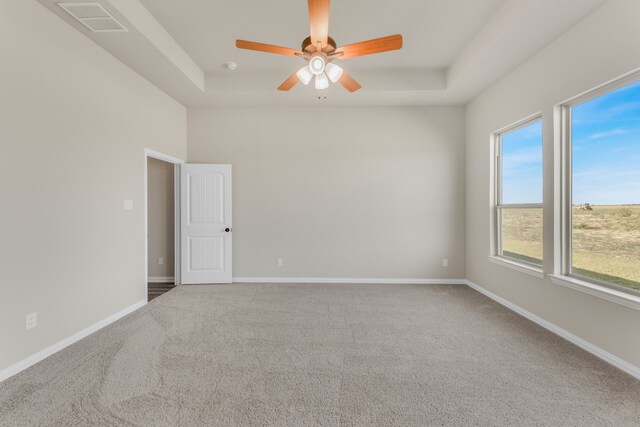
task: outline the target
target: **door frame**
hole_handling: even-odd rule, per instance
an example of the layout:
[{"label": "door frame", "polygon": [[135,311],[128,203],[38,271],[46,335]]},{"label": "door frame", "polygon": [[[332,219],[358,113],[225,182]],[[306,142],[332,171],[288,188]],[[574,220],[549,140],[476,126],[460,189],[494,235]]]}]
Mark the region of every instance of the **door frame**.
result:
[{"label": "door frame", "polygon": [[148,261],[148,254],[149,250],[148,245],[148,159],[152,158],[166,162],[174,165],[174,279],[176,287],[181,284],[180,269],[180,198],[180,174],[179,165],[186,162],[183,160],[151,149],[145,148],[144,151],[144,236],[144,281],[145,297],[148,303],[148,270],[149,266]]}]

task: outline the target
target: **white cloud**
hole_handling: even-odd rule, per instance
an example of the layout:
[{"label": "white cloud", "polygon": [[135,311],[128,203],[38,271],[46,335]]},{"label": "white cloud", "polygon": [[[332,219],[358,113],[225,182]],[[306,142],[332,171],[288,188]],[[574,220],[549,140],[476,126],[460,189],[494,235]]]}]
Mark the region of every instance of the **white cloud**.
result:
[{"label": "white cloud", "polygon": [[629,133],[629,131],[624,129],[614,129],[614,130],[596,133],[593,134],[588,137],[589,140],[592,140],[601,139],[613,136],[621,135]]},{"label": "white cloud", "polygon": [[522,150],[505,155],[503,159],[503,177],[526,173],[532,169],[541,168],[542,162],[542,150],[538,147],[534,147]]}]

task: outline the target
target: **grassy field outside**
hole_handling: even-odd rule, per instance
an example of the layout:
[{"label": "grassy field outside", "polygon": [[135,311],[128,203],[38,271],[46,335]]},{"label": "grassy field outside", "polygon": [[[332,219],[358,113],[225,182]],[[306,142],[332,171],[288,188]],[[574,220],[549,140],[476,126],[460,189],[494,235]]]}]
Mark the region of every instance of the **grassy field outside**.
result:
[{"label": "grassy field outside", "polygon": [[[574,208],[572,213],[573,231],[572,241],[573,247],[573,274],[615,284],[640,291],[640,205],[594,205],[591,210]],[[503,213],[503,254],[532,263],[542,263],[542,209],[510,209]]]},{"label": "grassy field outside", "polygon": [[543,212],[542,208],[513,208],[513,209],[502,209],[502,245],[503,255],[533,264],[541,266],[543,257],[543,238],[542,234],[543,222],[542,216]]}]

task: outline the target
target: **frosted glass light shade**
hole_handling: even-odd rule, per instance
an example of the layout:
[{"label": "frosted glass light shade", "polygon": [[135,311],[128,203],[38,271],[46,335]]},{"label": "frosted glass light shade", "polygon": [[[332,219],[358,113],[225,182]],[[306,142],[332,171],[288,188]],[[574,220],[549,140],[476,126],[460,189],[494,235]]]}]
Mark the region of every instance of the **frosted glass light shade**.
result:
[{"label": "frosted glass light shade", "polygon": [[319,90],[326,89],[329,85],[329,80],[326,74],[324,73],[315,76],[315,88]]},{"label": "frosted glass light shade", "polygon": [[307,65],[303,67],[296,73],[299,79],[304,85],[308,85],[308,84],[311,80],[313,76],[313,74],[310,69],[308,65]]},{"label": "frosted glass light shade", "polygon": [[319,75],[323,73],[325,69],[325,61],[323,57],[321,56],[314,56],[309,62],[309,67],[312,73],[316,75]]},{"label": "frosted glass light shade", "polygon": [[336,65],[332,63],[327,63],[326,66],[325,70],[328,77],[331,81],[335,83],[339,80],[343,73],[343,69],[337,65]]}]

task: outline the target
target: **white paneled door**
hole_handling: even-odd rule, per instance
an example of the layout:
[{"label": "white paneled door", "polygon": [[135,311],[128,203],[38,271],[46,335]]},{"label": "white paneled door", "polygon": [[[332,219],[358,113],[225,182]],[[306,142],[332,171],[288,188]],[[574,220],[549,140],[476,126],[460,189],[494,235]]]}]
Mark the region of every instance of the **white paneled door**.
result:
[{"label": "white paneled door", "polygon": [[182,164],[180,168],[181,206],[181,284],[232,283],[232,250],[231,165],[193,164]]}]

